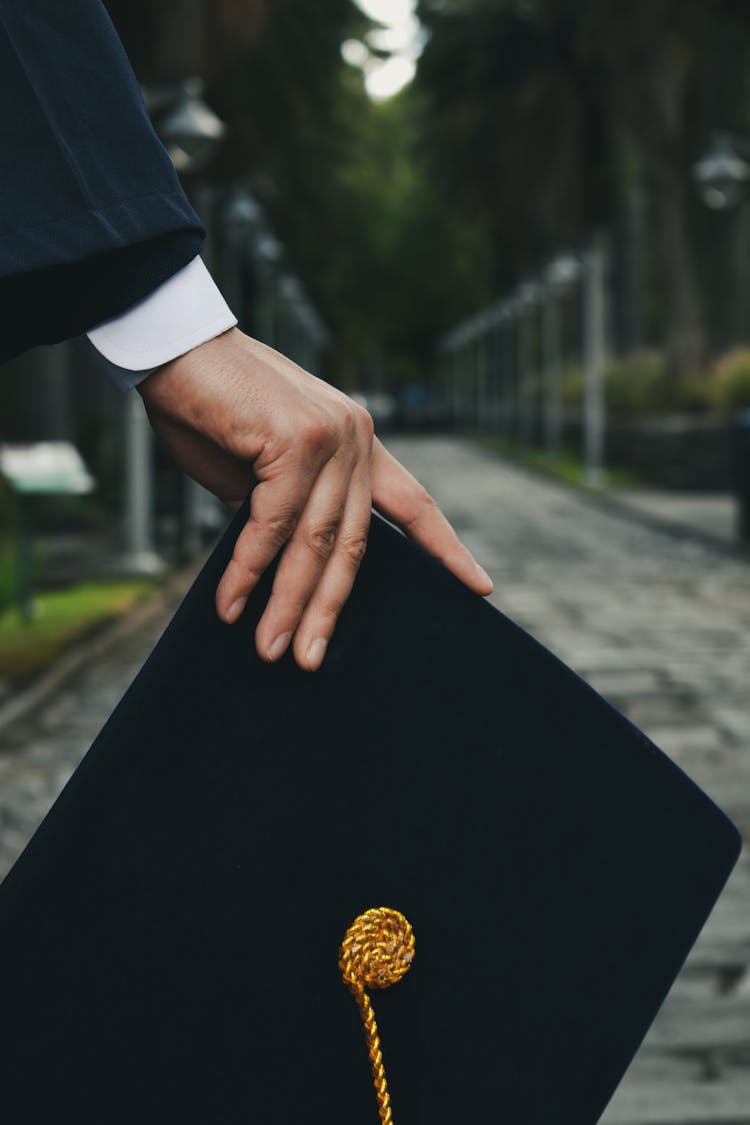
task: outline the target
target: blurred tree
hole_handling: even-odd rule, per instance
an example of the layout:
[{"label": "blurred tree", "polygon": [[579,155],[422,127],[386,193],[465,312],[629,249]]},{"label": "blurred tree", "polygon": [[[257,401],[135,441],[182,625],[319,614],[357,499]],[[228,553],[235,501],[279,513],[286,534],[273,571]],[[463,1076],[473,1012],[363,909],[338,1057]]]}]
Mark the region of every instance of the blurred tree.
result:
[{"label": "blurred tree", "polygon": [[367,98],[361,71],[344,63],[340,49],[347,39],[363,39],[374,26],[351,0],[324,0],[313,7],[298,0],[277,0],[266,16],[261,38],[217,73],[211,87],[212,103],[231,125],[236,143],[225,159],[224,175],[248,174],[256,193],[265,202],[302,278],[333,329],[339,346],[339,379],[349,385],[368,376],[362,369],[386,366],[391,377],[424,372],[435,336],[488,295],[481,240],[476,235],[477,222],[461,217],[431,185],[428,162],[420,149],[421,107],[407,93],[380,107]]},{"label": "blurred tree", "polygon": [[417,77],[432,106],[432,138],[442,155],[445,187],[462,207],[485,212],[493,232],[499,280],[518,276],[542,254],[615,216],[618,199],[637,175],[643,179],[648,195],[664,336],[671,371],[686,375],[703,367],[706,344],[692,233],[699,221],[690,192],[690,171],[712,125],[739,125],[747,113],[747,60],[750,37],[750,7],[739,0],[456,0],[420,0],[419,12],[431,35]]},{"label": "blurred tree", "polygon": [[463,214],[441,194],[425,143],[425,108],[408,91],[384,105],[373,104],[365,93],[362,71],[345,63],[340,49],[347,39],[363,39],[377,26],[350,0],[218,0],[107,0],[139,78],[155,84],[198,72],[208,79],[208,100],[231,128],[231,141],[211,171],[217,179],[243,178],[265,204],[299,275],[335,334],[338,379],[350,385],[384,368],[391,377],[412,378],[429,372],[429,359],[435,336],[488,297],[488,243],[479,221]]}]

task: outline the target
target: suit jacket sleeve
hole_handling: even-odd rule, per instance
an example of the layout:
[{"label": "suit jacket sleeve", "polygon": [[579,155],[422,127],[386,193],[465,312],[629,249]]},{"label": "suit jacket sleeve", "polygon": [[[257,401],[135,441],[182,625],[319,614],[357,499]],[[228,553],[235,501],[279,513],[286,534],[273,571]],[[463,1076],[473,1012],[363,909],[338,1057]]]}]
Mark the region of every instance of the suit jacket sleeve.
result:
[{"label": "suit jacket sleeve", "polygon": [[99,0],[0,0],[0,358],[0,362],[36,345],[53,343],[79,334],[133,306],[200,253],[205,233],[181,188],[171,162],[150,124],[137,83],[113,25]]}]

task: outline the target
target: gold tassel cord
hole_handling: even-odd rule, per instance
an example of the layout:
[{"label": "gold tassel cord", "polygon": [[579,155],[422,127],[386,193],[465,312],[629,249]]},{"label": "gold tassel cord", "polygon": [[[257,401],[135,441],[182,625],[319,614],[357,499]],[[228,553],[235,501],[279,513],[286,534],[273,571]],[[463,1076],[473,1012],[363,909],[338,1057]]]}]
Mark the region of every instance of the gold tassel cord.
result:
[{"label": "gold tassel cord", "polygon": [[347,931],[339,952],[339,969],[358,1006],[363,1021],[377,1099],[381,1125],[394,1125],[379,1036],[372,1003],[366,989],[384,989],[400,980],[410,968],[414,956],[415,941],[411,925],[401,913],[388,907],[378,907],[369,910],[357,917]]}]

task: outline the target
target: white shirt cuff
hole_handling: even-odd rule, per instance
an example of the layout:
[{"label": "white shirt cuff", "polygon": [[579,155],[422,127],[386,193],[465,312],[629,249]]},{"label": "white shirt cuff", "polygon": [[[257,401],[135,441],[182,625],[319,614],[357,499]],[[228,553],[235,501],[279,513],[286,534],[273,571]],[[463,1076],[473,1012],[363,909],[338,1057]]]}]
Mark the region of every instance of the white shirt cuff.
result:
[{"label": "white shirt cuff", "polygon": [[229,308],[201,258],[197,256],[148,296],[123,314],[101,324],[88,332],[87,337],[96,349],[114,366],[124,371],[109,371],[114,381],[124,388],[134,386],[159,366],[179,356],[236,325],[237,319]]}]

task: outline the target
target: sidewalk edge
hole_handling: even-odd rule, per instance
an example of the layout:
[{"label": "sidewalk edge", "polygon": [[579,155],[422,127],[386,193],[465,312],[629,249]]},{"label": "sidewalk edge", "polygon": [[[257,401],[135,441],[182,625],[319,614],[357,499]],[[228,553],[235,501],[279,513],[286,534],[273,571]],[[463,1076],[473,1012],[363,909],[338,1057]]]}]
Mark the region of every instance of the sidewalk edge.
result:
[{"label": "sidewalk edge", "polygon": [[172,575],[154,595],[139,602],[129,611],[118,617],[93,635],[73,644],[52,665],[30,684],[0,706],[0,732],[23,718],[33,709],[40,706],[65,683],[87,665],[102,657],[119,643],[157,618],[181,599],[195,576],[191,568]]}]

